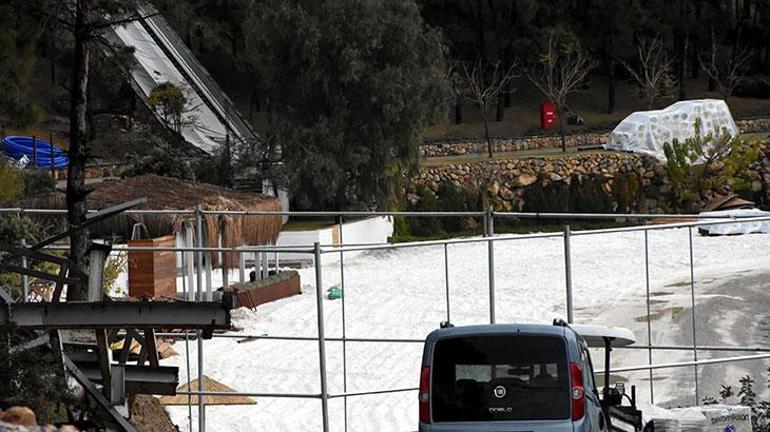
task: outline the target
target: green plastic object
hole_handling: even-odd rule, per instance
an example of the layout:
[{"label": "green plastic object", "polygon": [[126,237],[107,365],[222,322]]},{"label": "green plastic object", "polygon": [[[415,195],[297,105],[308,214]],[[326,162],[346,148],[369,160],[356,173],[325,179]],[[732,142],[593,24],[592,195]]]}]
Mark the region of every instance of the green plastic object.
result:
[{"label": "green plastic object", "polygon": [[332,300],[339,299],[341,298],[343,294],[341,289],[337,287],[333,287],[329,289],[328,290],[328,299]]}]

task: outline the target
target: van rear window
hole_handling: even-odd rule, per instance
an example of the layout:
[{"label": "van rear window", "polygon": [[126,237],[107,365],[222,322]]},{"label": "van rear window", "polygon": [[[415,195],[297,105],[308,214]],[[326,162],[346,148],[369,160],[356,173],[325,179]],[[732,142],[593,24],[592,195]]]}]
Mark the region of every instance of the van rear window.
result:
[{"label": "van rear window", "polygon": [[511,335],[486,335],[470,337],[451,338],[438,341],[435,347],[432,368],[432,388],[431,395],[433,418],[436,422],[530,420],[565,419],[570,416],[570,395],[566,348],[563,339],[555,336]]}]

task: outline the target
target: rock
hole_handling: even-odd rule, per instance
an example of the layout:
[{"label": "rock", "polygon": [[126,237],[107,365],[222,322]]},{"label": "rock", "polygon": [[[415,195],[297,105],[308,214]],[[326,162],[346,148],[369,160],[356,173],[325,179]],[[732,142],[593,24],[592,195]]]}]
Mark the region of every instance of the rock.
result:
[{"label": "rock", "polygon": [[758,180],[754,180],[753,182],[752,180],[752,190],[755,192],[760,192],[762,189],[762,182]]},{"label": "rock", "polygon": [[655,172],[652,170],[646,170],[643,175],[645,178],[650,179],[654,177],[655,177]]},{"label": "rock", "polygon": [[492,183],[487,189],[489,193],[493,196],[497,196],[500,189],[500,185],[496,180],[492,182]]},{"label": "rock", "polygon": [[4,422],[8,424],[29,427],[33,427],[38,426],[34,412],[30,409],[26,407],[14,406],[5,411],[0,414],[0,421]]},{"label": "rock", "polygon": [[508,188],[506,187],[501,187],[499,191],[499,196],[504,200],[508,201],[512,200],[515,196],[514,192]]},{"label": "rock", "polygon": [[562,181],[562,177],[556,173],[552,172],[551,172],[547,174],[549,175],[548,176],[551,181],[554,182]]},{"label": "rock", "polygon": [[518,186],[527,186],[532,184],[536,182],[537,181],[537,177],[531,174],[527,173],[523,173],[515,179],[515,184]]},{"label": "rock", "polygon": [[548,173],[554,171],[554,167],[553,163],[548,162],[543,168],[544,171]]}]

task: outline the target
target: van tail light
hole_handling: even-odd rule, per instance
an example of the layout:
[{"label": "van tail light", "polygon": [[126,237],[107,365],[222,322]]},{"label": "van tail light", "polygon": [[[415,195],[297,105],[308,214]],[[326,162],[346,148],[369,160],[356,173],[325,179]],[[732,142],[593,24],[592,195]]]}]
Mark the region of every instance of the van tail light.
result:
[{"label": "van tail light", "polygon": [[419,418],[421,423],[431,423],[430,414],[430,366],[423,366],[421,372],[419,392]]},{"label": "van tail light", "polygon": [[585,391],[583,383],[582,369],[578,363],[570,363],[571,371],[571,386],[572,408],[572,420],[574,421],[582,419],[585,413]]}]

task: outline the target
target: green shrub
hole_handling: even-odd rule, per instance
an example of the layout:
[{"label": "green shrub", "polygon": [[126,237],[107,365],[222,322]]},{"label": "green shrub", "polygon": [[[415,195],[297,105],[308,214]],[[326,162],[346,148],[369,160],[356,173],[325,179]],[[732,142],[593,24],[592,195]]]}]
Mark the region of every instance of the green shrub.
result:
[{"label": "green shrub", "polygon": [[677,208],[693,212],[699,211],[699,202],[705,193],[712,190],[723,191],[740,191],[750,188],[749,166],[759,158],[761,146],[760,142],[730,135],[725,128],[718,137],[712,133],[702,135],[701,119],[696,119],[693,136],[681,142],[677,139],[664,143],[664,152],[667,158],[666,169],[674,194],[674,204]]},{"label": "green shrub", "polygon": [[[438,186],[437,199],[439,203],[439,207],[444,211],[453,212],[458,212],[479,211],[478,206],[478,199],[476,195],[463,188],[457,186],[451,182],[444,182]],[[469,227],[468,218],[464,217],[444,217],[440,219],[443,231],[449,233],[457,233],[467,231]]]},{"label": "green shrub", "polygon": [[[435,217],[408,217],[409,231],[413,236],[437,236],[445,234],[440,219]],[[427,187],[421,187],[417,189],[418,200],[416,204],[410,206],[409,211],[424,212],[430,212],[441,211],[442,209],[439,201]]]},{"label": "green shrub", "polygon": [[16,199],[22,196],[24,189],[24,182],[22,177],[21,170],[12,165],[0,156],[0,186],[0,203]]},{"label": "green shrub", "polygon": [[34,196],[49,193],[55,191],[56,183],[49,172],[45,170],[28,170],[23,173],[24,192],[24,196]]},{"label": "green shrub", "polygon": [[36,412],[37,420],[46,423],[67,420],[57,414],[58,404],[71,404],[74,400],[60,364],[61,360],[46,346],[23,351],[11,352],[10,348],[34,338],[36,334],[22,331],[8,325],[0,325],[0,384],[0,409],[6,409],[15,405],[26,406]]},{"label": "green shrub", "polygon": [[195,180],[195,174],[191,166],[182,152],[159,140],[148,153],[144,155],[133,153],[128,155],[127,159],[128,169],[122,173],[124,177],[133,177],[145,174],[153,174],[193,181]]}]

